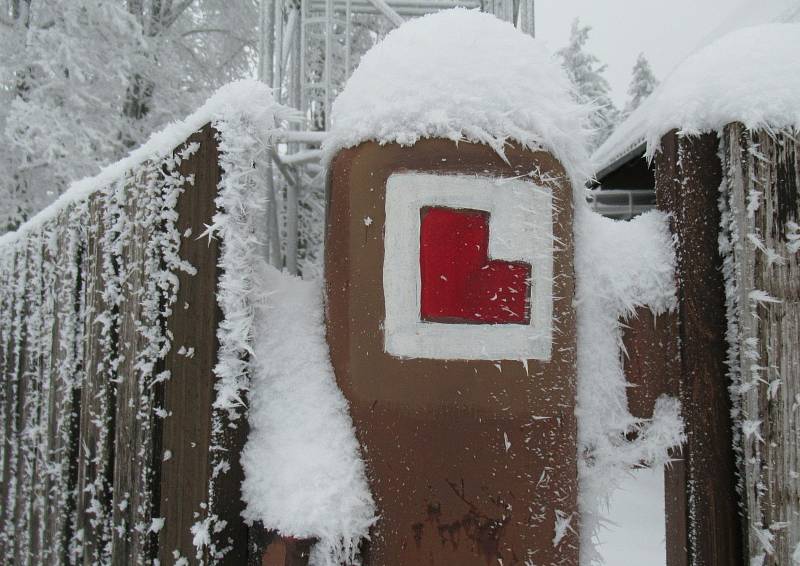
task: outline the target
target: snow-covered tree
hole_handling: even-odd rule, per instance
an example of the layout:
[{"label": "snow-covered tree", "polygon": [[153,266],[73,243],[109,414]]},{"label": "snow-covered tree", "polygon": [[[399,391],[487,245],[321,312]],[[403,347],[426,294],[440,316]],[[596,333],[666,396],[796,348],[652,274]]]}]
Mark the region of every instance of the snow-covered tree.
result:
[{"label": "snow-covered tree", "polygon": [[572,24],[569,42],[567,46],[557,52],[568,75],[576,87],[576,93],[579,101],[594,105],[595,109],[591,116],[591,125],[595,132],[592,141],[593,147],[597,147],[610,135],[619,119],[619,112],[610,97],[610,86],[604,75],[606,65],[601,63],[597,57],[586,50],[586,45],[591,27],[581,25],[577,17]]},{"label": "snow-covered tree", "polygon": [[4,147],[0,161],[5,173],[0,178],[0,229],[13,228],[54,199],[72,181],[97,172],[100,167],[121,157],[162,125],[190,112],[221,84],[249,74],[255,56],[256,0],[243,0],[232,5],[222,0],[9,0],[0,11],[0,97],[0,146]]},{"label": "snow-covered tree", "polygon": [[626,104],[624,111],[625,117],[632,112],[654,91],[658,84],[650,65],[644,54],[640,52],[632,70],[632,77],[628,89],[629,100]]}]

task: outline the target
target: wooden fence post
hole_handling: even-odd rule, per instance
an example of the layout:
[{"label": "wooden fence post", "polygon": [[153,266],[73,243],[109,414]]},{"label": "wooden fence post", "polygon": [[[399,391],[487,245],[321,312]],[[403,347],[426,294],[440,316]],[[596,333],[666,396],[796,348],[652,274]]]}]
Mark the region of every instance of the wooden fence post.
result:
[{"label": "wooden fence post", "polygon": [[[170,370],[171,378],[161,385],[159,395],[167,416],[157,422],[155,458],[161,460],[159,476],[157,514],[166,521],[158,539],[158,556],[162,564],[173,563],[175,552],[196,564],[196,549],[193,543],[192,526],[199,525],[212,513],[228,525],[220,532],[208,533],[217,549],[229,549],[219,564],[246,564],[248,549],[248,529],[240,515],[244,505],[241,498],[240,485],[243,475],[238,457],[247,434],[247,422],[244,416],[235,423],[222,422],[225,432],[222,449],[228,451],[230,468],[225,474],[212,469],[211,432],[215,394],[214,368],[217,359],[218,343],[216,332],[222,316],[216,301],[219,254],[219,241],[200,236],[212,224],[220,172],[214,128],[207,126],[187,140],[186,144],[199,143],[199,149],[180,164],[180,174],[194,177],[194,183],[181,194],[176,207],[178,231],[182,234],[180,256],[196,268],[195,275],[178,272],[179,290],[172,314],[166,322],[172,337],[172,347],[164,362],[164,368]],[[214,494],[208,493],[213,474],[214,478]],[[215,509],[209,510],[206,506],[211,496]],[[201,554],[200,558],[208,562],[209,556]]]},{"label": "wooden fence post", "polygon": [[800,544],[800,415],[797,408],[800,397],[800,256],[797,242],[800,238],[800,149],[796,131],[749,131],[739,122],[725,127],[722,133],[722,152],[726,181],[723,196],[728,216],[725,228],[730,248],[730,257],[731,315],[738,347],[733,359],[742,428],[739,438],[741,448],[745,538],[749,558],[767,566],[780,566],[792,563]]},{"label": "wooden fence post", "polygon": [[[348,400],[380,515],[366,555],[367,564],[553,564],[577,565],[578,553],[575,329],[572,221],[572,187],[561,164],[550,154],[507,145],[505,162],[489,145],[425,138],[410,147],[370,142],[339,152],[329,167],[329,205],[326,248],[327,336],[337,380]],[[454,297],[443,285],[462,285],[474,281],[470,300],[458,295],[457,304],[436,301],[436,297]],[[489,232],[506,245],[501,260],[483,264],[495,253]],[[498,273],[509,280],[499,286],[485,274]],[[487,242],[474,235],[483,225]],[[511,237],[511,230],[531,230]],[[512,209],[521,216],[502,216]]]},{"label": "wooden fence post", "polygon": [[681,487],[669,482],[670,491],[680,487],[680,493],[667,495],[667,503],[681,508],[685,503],[671,498],[686,496],[688,564],[731,566],[742,564],[742,538],[737,501],[730,401],[726,362],[727,351],[725,293],[719,249],[720,214],[718,206],[719,190],[722,178],[716,133],[695,137],[683,137],[672,131],[661,139],[661,151],[655,156],[656,178],[656,195],[658,208],[670,214],[673,233],[677,235],[678,323],[681,362],[680,392],[687,437],[682,453],[685,463],[685,481]]}]

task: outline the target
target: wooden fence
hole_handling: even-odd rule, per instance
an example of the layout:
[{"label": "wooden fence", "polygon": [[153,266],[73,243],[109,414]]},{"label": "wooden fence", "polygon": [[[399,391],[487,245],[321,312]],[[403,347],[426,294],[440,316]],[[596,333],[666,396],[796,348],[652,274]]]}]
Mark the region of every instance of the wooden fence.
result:
[{"label": "wooden fence", "polygon": [[[138,165],[14,235],[0,238],[0,478],[0,562],[7,564],[160,564],[187,563],[258,564],[270,536],[242,523],[239,454],[247,432],[246,419],[215,409],[221,311],[216,297],[221,278],[221,243],[206,233],[220,207],[217,197],[222,175],[218,133],[207,125],[166,156]],[[800,202],[798,183],[800,152],[796,132],[766,133],[731,123],[718,133],[691,138],[669,132],[655,161],[657,206],[670,213],[677,244],[679,307],[676,316],[654,319],[645,312],[626,334],[628,377],[640,387],[630,406],[635,415],[647,418],[658,393],[676,394],[682,402],[688,440],[667,473],[667,550],[669,566],[743,564],[747,556],[768,566],[790,564],[800,542],[800,429],[797,422],[800,393]],[[307,541],[295,558],[277,557],[278,562],[307,560]],[[660,383],[641,381],[652,370],[669,378]]]},{"label": "wooden fence", "polygon": [[[246,419],[226,423],[227,415],[214,410],[217,329],[221,314],[215,299],[218,278],[219,244],[214,238],[198,238],[212,223],[220,171],[216,132],[207,125],[161,161],[145,163],[86,197],[61,208],[56,215],[12,239],[5,237],[0,255],[0,423],[5,441],[0,445],[0,562],[7,564],[93,563],[128,564],[175,563],[180,560],[241,564],[248,562],[248,527],[242,523],[239,487],[242,474],[236,457],[220,465],[218,453],[239,453],[246,434]],[[215,419],[222,425],[223,434],[211,434]]]},{"label": "wooden fence", "polygon": [[676,241],[679,306],[677,314],[654,322],[647,312],[631,323],[626,339],[629,377],[636,383],[644,362],[668,379],[663,383],[649,383],[632,397],[631,409],[647,416],[639,407],[649,391],[676,394],[682,403],[687,440],[666,472],[667,564],[673,566],[692,564],[728,566],[748,563],[769,566],[792,564],[800,544],[800,444],[798,420],[800,396],[800,214],[800,149],[796,131],[752,131],[735,122],[717,132],[694,137],[671,132],[663,137],[655,161],[657,207],[670,214]]}]

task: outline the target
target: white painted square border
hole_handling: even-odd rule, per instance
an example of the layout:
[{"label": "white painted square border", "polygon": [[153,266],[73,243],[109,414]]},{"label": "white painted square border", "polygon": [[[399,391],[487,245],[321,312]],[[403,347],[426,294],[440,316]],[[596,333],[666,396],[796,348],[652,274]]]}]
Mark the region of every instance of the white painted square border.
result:
[{"label": "white painted square border", "polygon": [[[495,177],[404,172],[390,175],[386,188],[383,280],[386,312],[384,331],[385,351],[395,357],[462,360],[550,360],[552,345],[553,274],[553,219],[551,190],[527,180]],[[530,309],[530,324],[452,324],[420,321],[421,283],[419,258],[420,252],[420,210],[428,205],[487,211],[490,215],[489,255],[491,259],[529,262],[532,266]]]}]

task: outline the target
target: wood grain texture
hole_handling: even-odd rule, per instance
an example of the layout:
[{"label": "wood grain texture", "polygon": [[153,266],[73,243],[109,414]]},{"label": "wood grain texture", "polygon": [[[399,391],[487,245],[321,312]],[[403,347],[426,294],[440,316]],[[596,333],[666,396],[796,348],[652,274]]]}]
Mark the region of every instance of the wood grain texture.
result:
[{"label": "wood grain texture", "polygon": [[15,438],[16,424],[16,386],[18,378],[17,342],[15,329],[17,325],[18,272],[20,266],[24,264],[24,255],[17,249],[10,267],[11,271],[6,281],[6,291],[7,301],[4,305],[4,316],[7,322],[4,326],[4,343],[3,400],[4,412],[3,435],[3,464],[2,485],[0,485],[0,551],[0,557],[6,558],[10,539],[11,513],[15,502],[12,492],[12,479],[14,475],[16,448]]},{"label": "wood grain texture", "polygon": [[46,503],[44,514],[42,563],[65,563],[73,528],[72,522],[75,505],[76,465],[78,449],[77,427],[80,409],[78,402],[81,378],[78,360],[82,358],[82,330],[80,326],[83,300],[83,286],[82,267],[85,244],[80,224],[81,215],[72,208],[58,216],[55,237],[52,241],[55,271],[52,290],[54,318],[51,344],[50,393],[47,406],[48,416],[45,428],[47,463],[49,472],[45,482]]},{"label": "wood grain texture", "polygon": [[109,541],[110,527],[108,520],[111,510],[110,473],[113,468],[112,452],[113,430],[109,429],[112,401],[115,387],[111,380],[110,369],[105,363],[114,346],[101,336],[100,326],[108,322],[110,308],[103,297],[106,283],[103,264],[109,260],[103,242],[106,237],[106,204],[98,193],[89,198],[89,225],[87,257],[87,271],[84,365],[86,369],[84,381],[81,391],[81,416],[79,428],[80,446],[78,458],[78,466],[76,514],[76,551],[80,563],[88,565],[101,560]]},{"label": "wood grain texture", "polygon": [[672,231],[678,236],[676,250],[679,305],[678,320],[681,363],[680,391],[687,437],[683,452],[685,460],[685,491],[687,496],[688,563],[706,566],[733,566],[742,564],[742,538],[735,485],[735,461],[732,445],[731,403],[728,391],[725,332],[727,327],[722,262],[718,247],[720,219],[718,192],[722,180],[716,133],[694,137],[681,137],[673,130],[661,139],[661,152],[656,155],[656,196],[659,209],[671,214]]},{"label": "wood grain texture", "polygon": [[111,563],[119,566],[152,563],[153,551],[150,543],[152,470],[153,466],[153,434],[154,414],[152,380],[153,376],[138,365],[140,352],[147,346],[146,339],[141,330],[146,271],[145,256],[148,243],[158,228],[145,220],[148,203],[156,197],[148,191],[148,177],[156,173],[146,165],[128,177],[121,203],[130,224],[130,237],[126,239],[121,254],[124,261],[121,267],[123,272],[120,307],[119,353],[120,361],[114,432],[115,457],[114,462],[112,517],[113,533]]},{"label": "wood grain texture", "polygon": [[247,432],[244,419],[239,419],[237,429],[226,427],[229,432],[220,449],[229,450],[231,469],[214,479],[213,510],[208,507],[212,476],[211,441],[212,407],[215,397],[213,369],[217,359],[218,344],[216,330],[222,316],[215,300],[218,276],[219,246],[218,240],[199,237],[212,222],[220,173],[214,128],[207,126],[186,141],[200,143],[198,151],[180,164],[180,174],[194,177],[194,185],[186,187],[177,204],[178,230],[183,236],[179,255],[195,267],[195,275],[178,272],[179,288],[176,304],[166,326],[172,336],[172,348],[164,361],[172,377],[163,385],[163,404],[168,416],[161,421],[161,449],[173,456],[161,464],[159,487],[159,513],[166,521],[158,541],[158,556],[162,564],[172,564],[176,552],[194,564],[209,560],[207,548],[198,553],[192,542],[192,526],[203,521],[211,512],[228,524],[220,533],[211,533],[217,548],[231,547],[219,564],[246,564],[248,548],[248,530],[240,515],[243,505],[240,492],[242,474],[238,456]]},{"label": "wood grain texture", "polygon": [[[178,173],[184,189],[174,204],[168,161],[140,166],[122,181],[95,192],[87,201],[71,205],[36,231],[15,242],[15,253],[5,253],[0,292],[0,432],[4,433],[0,451],[0,564],[150,564],[157,558],[170,565],[181,555],[192,563],[245,564],[250,556],[249,530],[240,516],[243,506],[240,490],[243,474],[238,457],[247,434],[246,416],[231,422],[213,409],[218,344],[216,334],[221,317],[216,298],[220,242],[198,238],[212,222],[220,175],[216,132],[208,125],[175,150],[175,155],[199,143],[199,150],[180,163]],[[196,552],[191,528],[213,518],[217,528],[210,531],[211,542]],[[172,234],[181,241],[179,256],[197,269],[197,273],[181,271],[167,257]],[[214,450],[226,453],[229,470],[214,469]],[[171,276],[181,286],[175,304],[170,303]],[[166,521],[159,535],[151,527],[156,516]],[[221,433],[212,439],[212,421],[221,423]],[[167,369],[172,378],[164,383],[156,379]],[[166,343],[173,345],[163,360]]]},{"label": "wood grain texture", "polygon": [[[800,254],[790,248],[789,223],[800,223],[800,187],[798,183],[800,168],[800,149],[796,131],[773,133],[746,130],[742,124],[730,124],[723,131],[722,152],[726,177],[725,196],[730,214],[729,236],[733,243],[732,249],[735,309],[739,349],[735,360],[739,367],[742,428],[740,438],[742,453],[743,493],[746,499],[745,511],[746,539],[750,558],[768,566],[789,565],[800,542],[800,425],[798,419],[798,403],[800,399]],[[754,292],[766,292],[761,301],[753,296]]]}]

